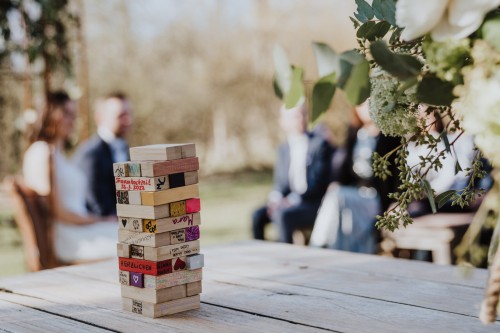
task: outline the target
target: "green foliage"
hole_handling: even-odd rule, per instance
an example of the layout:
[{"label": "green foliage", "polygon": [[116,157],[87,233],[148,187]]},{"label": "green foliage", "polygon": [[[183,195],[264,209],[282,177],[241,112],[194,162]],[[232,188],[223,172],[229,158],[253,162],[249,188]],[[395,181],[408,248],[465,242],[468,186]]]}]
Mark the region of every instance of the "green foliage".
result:
[{"label": "green foliage", "polygon": [[381,20],[386,21],[392,26],[396,26],[395,12],[396,12],[396,0],[373,0],[372,5],[373,11],[376,17]]},{"label": "green foliage", "polygon": [[317,120],[323,112],[324,113],[328,109],[335,92],[336,88],[335,82],[336,80],[336,76],[335,72],[323,77],[314,84],[312,95],[312,112],[311,121],[313,122]]},{"label": "green foliage", "polygon": [[303,78],[303,69],[299,67],[294,67],[292,70],[292,74],[291,85],[289,91],[285,95],[284,102],[287,109],[293,108],[299,104],[303,100],[305,95],[304,91]]},{"label": "green foliage", "polygon": [[378,38],[383,38],[387,34],[391,27],[391,25],[385,21],[376,22],[372,21],[367,21],[361,25],[357,32],[356,36],[359,38],[364,38],[370,41],[374,41]]},{"label": "green foliage", "polygon": [[370,69],[368,61],[363,58],[359,63],[357,63],[351,71],[349,78],[344,88],[347,97],[349,101],[352,105],[358,105],[365,101],[370,95],[370,84],[369,71]]},{"label": "green foliage", "polygon": [[374,18],[374,13],[372,7],[364,0],[356,0],[357,7],[357,11],[354,15],[360,22],[364,23]]},{"label": "green foliage", "polygon": [[452,92],[454,87],[450,82],[446,82],[436,77],[426,76],[421,81],[417,89],[417,97],[420,102],[425,103],[430,105],[441,106],[450,106],[455,97]]},{"label": "green foliage", "polygon": [[395,77],[401,80],[407,80],[419,75],[423,65],[417,58],[407,54],[396,54],[389,49],[384,41],[379,40],[374,42],[370,46],[370,50],[374,60],[380,67]]}]

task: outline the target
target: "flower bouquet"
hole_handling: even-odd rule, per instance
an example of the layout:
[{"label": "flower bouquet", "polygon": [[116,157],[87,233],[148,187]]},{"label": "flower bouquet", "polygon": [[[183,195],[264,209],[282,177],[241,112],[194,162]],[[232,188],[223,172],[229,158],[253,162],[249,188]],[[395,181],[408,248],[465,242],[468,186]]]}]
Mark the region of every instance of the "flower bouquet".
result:
[{"label": "flower bouquet", "polygon": [[[313,43],[320,78],[314,85],[312,93],[312,121],[316,120],[328,109],[336,89],[343,89],[352,105],[357,105],[369,98],[371,117],[384,135],[401,137],[401,146],[385,156],[374,156],[374,172],[381,179],[391,175],[388,167],[390,154],[397,154],[400,184],[399,192],[391,194],[396,204],[377,219],[377,227],[392,230],[413,222],[407,209],[410,202],[427,197],[434,213],[444,204],[467,206],[483,194],[477,187],[478,179],[485,176],[483,155],[494,167],[500,164],[500,94],[500,0],[373,0],[370,4],[364,0],[356,0],[357,10],[351,19],[356,29],[358,49],[338,54],[325,43]],[[480,261],[483,252],[475,242],[485,222],[495,228],[489,254],[491,274],[486,296],[480,315],[482,321],[489,323],[495,321],[500,290],[500,255],[497,250],[500,236],[500,173],[493,169],[492,175],[496,183],[484,198],[475,218],[462,243],[456,250],[459,259],[473,263]],[[444,161],[454,156],[455,147],[460,137],[473,135],[476,148],[471,148],[473,156],[469,165],[464,166],[455,158],[455,174],[463,173],[468,180],[461,189],[438,192],[433,189],[428,180],[429,175],[442,169]],[[276,47],[274,54],[276,71],[274,85],[276,94],[283,99],[286,106],[291,107],[303,100],[305,94],[302,82],[303,69],[290,65],[283,50]],[[424,147],[427,152],[413,165],[408,164],[409,146]],[[436,133],[436,118],[442,121],[444,127]]]}]

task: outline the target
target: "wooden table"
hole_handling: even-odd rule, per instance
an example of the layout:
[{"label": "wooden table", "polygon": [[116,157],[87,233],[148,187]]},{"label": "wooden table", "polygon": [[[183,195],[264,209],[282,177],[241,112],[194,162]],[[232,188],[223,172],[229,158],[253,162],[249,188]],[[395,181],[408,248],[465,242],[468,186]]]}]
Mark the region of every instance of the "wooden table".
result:
[{"label": "wooden table", "polygon": [[116,260],[87,265],[59,268],[0,280],[0,332],[258,332],[469,332],[499,332],[500,323],[484,327],[477,318],[487,274],[486,270],[475,270],[470,278],[464,278],[456,267],[435,265],[428,263],[395,259],[272,243],[254,241],[222,246],[204,248],[205,262],[201,309],[158,319],[151,319],[121,310],[121,303]]}]

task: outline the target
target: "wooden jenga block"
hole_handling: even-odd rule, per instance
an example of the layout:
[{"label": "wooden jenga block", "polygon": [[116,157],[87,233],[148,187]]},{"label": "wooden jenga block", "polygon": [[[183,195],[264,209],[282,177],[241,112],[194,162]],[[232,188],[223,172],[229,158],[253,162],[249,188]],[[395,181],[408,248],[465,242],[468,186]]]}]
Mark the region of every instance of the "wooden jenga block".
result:
[{"label": "wooden jenga block", "polygon": [[181,216],[186,214],[185,200],[182,201],[174,202],[170,203],[170,216],[173,217]]},{"label": "wooden jenga block", "polygon": [[161,176],[157,177],[115,177],[115,186],[117,190],[124,191],[156,191],[168,189],[170,185],[169,186],[168,176]]},{"label": "wooden jenga block", "polygon": [[141,203],[141,197],[140,192],[136,191],[116,191],[116,202],[119,204],[129,204],[140,205]]},{"label": "wooden jenga block", "polygon": [[130,162],[132,163],[127,163],[126,165],[128,168],[128,173],[129,177],[140,177],[141,175],[141,165],[138,163],[134,163]]},{"label": "wooden jenga block", "polygon": [[127,244],[132,244],[146,246],[156,247],[170,245],[171,237],[169,233],[147,233],[137,232],[121,229],[119,229],[118,234],[118,238],[119,242]]},{"label": "wooden jenga block", "polygon": [[119,257],[119,269],[126,271],[140,273],[157,276],[159,275],[168,274],[173,272],[172,263],[172,259],[169,259],[161,261],[152,261],[135,259],[129,258],[125,258]]},{"label": "wooden jenga block", "polygon": [[197,184],[199,180],[197,171],[191,171],[189,172],[185,172],[184,175],[184,181],[186,186],[188,185]]},{"label": "wooden jenga block", "polygon": [[163,176],[171,174],[176,173],[195,171],[199,169],[199,161],[197,157],[193,157],[189,158],[185,158],[176,160],[168,161],[141,161],[141,177],[150,177]]},{"label": "wooden jenga block", "polygon": [[130,157],[131,161],[137,161],[160,160],[164,161],[169,160],[174,160],[182,158],[182,145],[176,144],[158,144],[154,145],[142,146],[130,148]]},{"label": "wooden jenga block", "polygon": [[165,204],[177,201],[184,200],[191,198],[199,197],[199,189],[197,184],[186,186],[161,191],[151,192],[141,192],[142,205],[152,206],[156,206]]},{"label": "wooden jenga block", "polygon": [[194,197],[187,200],[186,201],[186,213],[191,213],[198,212],[201,210],[201,206],[200,199],[195,197]]},{"label": "wooden jenga block", "polygon": [[200,225],[201,222],[200,213],[198,212],[175,217],[171,217],[162,219],[155,220],[147,219],[142,219],[143,228],[143,232],[157,233],[161,233],[191,226]]},{"label": "wooden jenga block", "polygon": [[118,217],[119,223],[119,229],[132,230],[130,231],[141,232],[143,231],[143,219],[138,218],[122,217]]},{"label": "wooden jenga block", "polygon": [[113,173],[115,177],[129,177],[129,170],[126,163],[114,163],[113,166]]},{"label": "wooden jenga block", "polygon": [[186,269],[191,270],[195,270],[204,267],[204,255],[202,254],[193,254],[195,255],[190,255],[186,257]]},{"label": "wooden jenga block", "polygon": [[199,226],[191,226],[193,227],[189,227],[181,229],[170,231],[170,243],[172,244],[176,244],[193,241],[199,239],[200,234],[199,230]]},{"label": "wooden jenga block", "polygon": [[130,283],[130,272],[126,271],[119,270],[119,280],[120,284],[125,285],[129,285]]},{"label": "wooden jenga block", "polygon": [[178,285],[185,284],[202,280],[202,269],[197,270],[183,270],[175,272],[171,274],[162,275],[160,276],[144,275],[144,288],[155,289],[155,290],[162,289],[173,286]]},{"label": "wooden jenga block", "polygon": [[181,187],[186,185],[185,182],[185,178],[184,173],[175,173],[177,174],[172,174],[168,175],[169,182],[170,186],[170,188],[176,188]]},{"label": "wooden jenga block", "polygon": [[169,217],[170,209],[168,204],[156,206],[134,205],[121,204],[117,204],[117,215],[123,217],[129,217],[149,219],[157,219]]},{"label": "wooden jenga block", "polygon": [[[143,288],[136,288],[131,286],[121,285],[121,291],[122,297],[131,298],[136,300],[141,301],[152,303],[161,303],[173,300],[187,297],[188,286],[184,284],[158,290]],[[196,294],[192,294],[188,296],[193,296]],[[192,291],[193,287],[188,291]]]},{"label": "wooden jenga block", "polygon": [[[202,282],[200,281],[196,281],[198,282],[194,282],[186,284],[186,293],[188,297],[191,296],[197,295],[201,293],[202,293]],[[146,290],[148,290],[147,288]]]},{"label": "wooden jenga block", "polygon": [[148,317],[152,318],[156,318],[177,313],[200,308],[200,296],[198,295],[189,297],[183,298],[167,302],[157,304],[139,301],[128,298],[122,298],[123,310],[129,311],[138,314]]},{"label": "wooden jenga block", "polygon": [[130,282],[130,286],[137,288],[144,288],[144,273],[130,272],[130,278],[129,276]]},{"label": "wooden jenga block", "polygon": [[[117,251],[118,257],[125,258],[130,258],[132,253],[139,259],[142,259],[149,261],[161,261],[174,258],[182,258],[190,255],[199,253],[199,240],[189,242],[172,245],[157,247],[151,247],[138,245],[119,243],[117,245]],[[143,254],[142,258],[140,256],[141,250]]]},{"label": "wooden jenga block", "polygon": [[176,258],[173,258],[172,261],[173,270],[174,272],[184,270],[186,269],[186,257],[180,257]]},{"label": "wooden jenga block", "polygon": [[195,157],[196,155],[196,149],[195,144],[191,144],[193,143],[189,144],[183,144],[181,147],[181,154],[183,159],[186,158]]}]

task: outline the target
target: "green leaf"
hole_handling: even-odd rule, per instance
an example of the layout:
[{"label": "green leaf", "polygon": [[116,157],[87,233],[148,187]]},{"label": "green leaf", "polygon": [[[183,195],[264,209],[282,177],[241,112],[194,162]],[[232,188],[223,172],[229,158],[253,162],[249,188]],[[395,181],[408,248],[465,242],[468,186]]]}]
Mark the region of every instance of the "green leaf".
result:
[{"label": "green leaf", "polygon": [[274,76],[273,79],[273,86],[274,92],[277,97],[282,100],[284,95],[276,81],[276,76]]},{"label": "green leaf", "polygon": [[365,59],[354,66],[346,83],[344,89],[347,98],[352,105],[358,105],[365,101],[370,95],[370,82],[369,73],[370,69],[369,62]]},{"label": "green leaf", "polygon": [[351,74],[353,67],[364,60],[365,58],[355,50],[350,50],[342,53],[339,57],[340,70],[340,74],[338,74],[337,82],[337,86],[342,89],[344,89]]},{"label": "green leaf", "polygon": [[463,171],[463,170],[459,162],[458,163],[458,159],[455,164],[455,175],[462,171]]},{"label": "green leaf", "polygon": [[499,52],[500,50],[500,17],[498,16],[492,19],[488,20],[483,24],[482,29],[483,38],[496,48]]},{"label": "green leaf", "polygon": [[391,45],[400,40],[400,38],[401,34],[404,29],[400,28],[396,28],[391,35],[389,42]]},{"label": "green leaf", "polygon": [[322,77],[326,76],[334,72],[338,73],[340,70],[339,58],[335,51],[331,48],[327,44],[318,42],[313,42],[312,46],[315,56],[317,64],[318,72],[319,76]]},{"label": "green leaf", "polygon": [[444,130],[440,135],[440,136],[443,141],[445,145],[446,151],[451,154],[451,146],[448,139],[448,135],[446,130]]},{"label": "green leaf", "polygon": [[452,83],[444,81],[436,77],[424,77],[418,86],[416,96],[419,101],[430,105],[437,106],[450,106],[455,97],[452,92],[454,87]]},{"label": "green leaf", "polygon": [[312,114],[311,118],[312,122],[316,121],[329,107],[332,99],[335,93],[336,87],[335,83],[336,79],[336,73],[332,73],[324,77],[323,77],[314,84],[312,95]]},{"label": "green leaf", "polygon": [[360,25],[359,21],[354,18],[350,16],[349,18],[353,24],[354,28],[354,29],[358,29],[358,28]]},{"label": "green leaf", "polygon": [[427,180],[423,180],[423,186],[427,194],[429,202],[430,203],[433,214],[437,212],[434,196],[433,191],[428,181]]},{"label": "green leaf", "polygon": [[357,12],[354,13],[355,17],[361,22],[363,23],[367,21],[373,19],[374,15],[372,8],[365,0],[356,0],[357,8]]},{"label": "green leaf", "polygon": [[393,26],[396,26],[395,12],[396,12],[396,0],[373,0],[372,5],[374,14],[378,19],[386,21]]},{"label": "green leaf", "polygon": [[298,105],[304,98],[303,72],[303,69],[299,67],[294,67],[292,70],[292,74],[291,85],[290,90],[285,95],[284,101],[285,103],[285,107],[288,109],[292,108]]},{"label": "green leaf", "polygon": [[282,93],[282,96],[286,95],[289,90],[290,90],[292,77],[292,69],[287,56],[284,50],[279,45],[275,45],[273,51],[273,57],[275,69],[275,78],[276,84],[279,89]]},{"label": "green leaf", "polygon": [[437,196],[436,196],[435,200],[436,200],[438,204],[438,208],[440,208],[444,206],[455,194],[455,192],[454,190],[450,190],[442,193]]},{"label": "green leaf", "polygon": [[370,44],[370,50],[374,60],[383,69],[395,77],[401,80],[406,80],[419,75],[423,65],[418,59],[410,55],[402,54],[396,54],[389,50],[385,42],[381,40],[378,40]]},{"label": "green leaf", "polygon": [[361,26],[357,31],[357,38],[364,38],[370,41],[373,41],[378,38],[382,38],[386,35],[389,30],[391,26],[390,24],[384,21],[376,22],[372,21],[368,21]]}]

